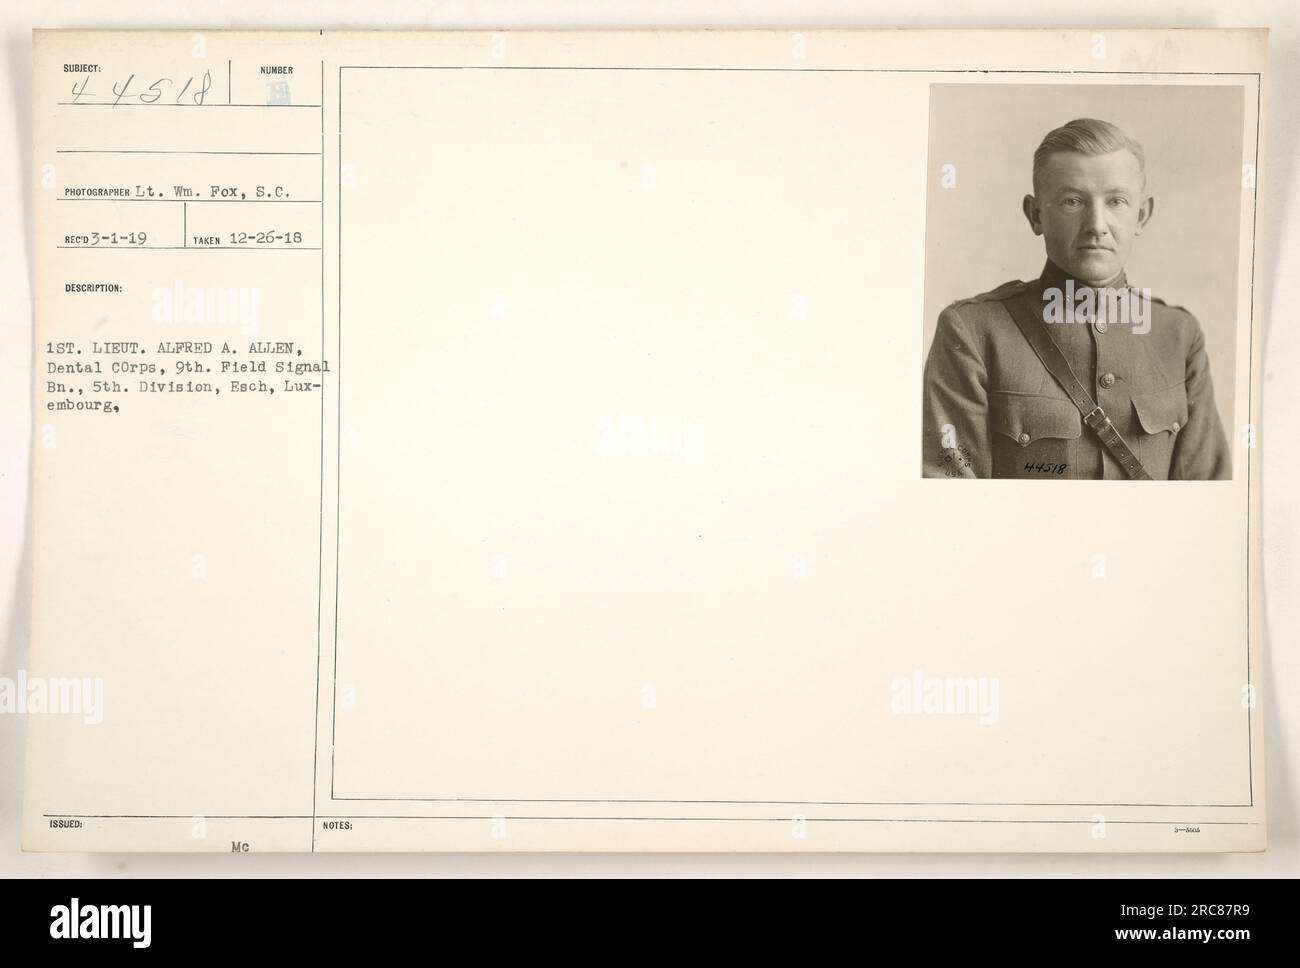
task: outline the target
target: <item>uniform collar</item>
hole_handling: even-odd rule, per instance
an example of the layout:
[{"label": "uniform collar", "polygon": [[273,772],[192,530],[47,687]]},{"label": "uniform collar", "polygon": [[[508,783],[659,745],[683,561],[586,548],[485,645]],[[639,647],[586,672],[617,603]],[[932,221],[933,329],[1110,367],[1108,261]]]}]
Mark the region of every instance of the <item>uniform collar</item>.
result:
[{"label": "uniform collar", "polygon": [[[1054,263],[1051,259],[1047,259],[1041,274],[1036,284],[1040,297],[1047,289],[1054,288],[1064,291],[1068,282],[1072,283],[1071,289],[1076,293],[1083,289],[1096,288],[1073,277]],[[1129,287],[1126,274],[1123,270],[1117,280],[1110,286],[1105,288],[1120,290]]]}]

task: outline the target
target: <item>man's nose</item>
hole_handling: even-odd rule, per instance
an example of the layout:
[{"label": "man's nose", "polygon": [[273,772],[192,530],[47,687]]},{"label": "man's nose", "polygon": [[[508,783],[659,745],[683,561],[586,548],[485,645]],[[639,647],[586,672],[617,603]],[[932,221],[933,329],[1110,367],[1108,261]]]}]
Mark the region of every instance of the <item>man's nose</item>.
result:
[{"label": "man's nose", "polygon": [[1091,234],[1097,236],[1106,236],[1109,231],[1104,203],[1099,201],[1089,205],[1086,214],[1085,228]]}]

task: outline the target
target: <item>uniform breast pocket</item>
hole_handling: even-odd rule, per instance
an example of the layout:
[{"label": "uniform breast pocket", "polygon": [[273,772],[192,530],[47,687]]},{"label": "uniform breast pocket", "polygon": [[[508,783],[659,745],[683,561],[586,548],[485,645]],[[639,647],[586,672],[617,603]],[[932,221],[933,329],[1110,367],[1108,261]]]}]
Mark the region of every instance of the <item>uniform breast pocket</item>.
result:
[{"label": "uniform breast pocket", "polygon": [[1073,465],[1074,447],[1082,433],[1083,426],[1080,413],[1068,399],[1028,394],[993,392],[990,403],[993,437],[993,476],[998,478],[1055,479],[1075,477],[1077,472]]},{"label": "uniform breast pocket", "polygon": [[1132,394],[1132,402],[1138,430],[1138,457],[1153,479],[1167,480],[1175,442],[1180,431],[1186,426],[1188,419],[1188,405],[1185,383],[1179,383],[1159,390]]}]

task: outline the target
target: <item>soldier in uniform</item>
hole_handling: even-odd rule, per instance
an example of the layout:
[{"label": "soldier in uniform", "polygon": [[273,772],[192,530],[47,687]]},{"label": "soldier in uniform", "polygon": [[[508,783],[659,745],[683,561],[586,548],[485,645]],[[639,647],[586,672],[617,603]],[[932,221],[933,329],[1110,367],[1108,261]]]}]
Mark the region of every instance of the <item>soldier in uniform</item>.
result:
[{"label": "soldier in uniform", "polygon": [[1110,122],[1080,118],[1050,132],[1034,154],[1032,195],[1025,196],[1022,209],[1035,235],[1043,236],[1047,257],[1041,276],[1032,282],[1009,282],[994,290],[950,305],[941,313],[924,371],[923,474],[929,477],[1061,479],[1226,479],[1231,477],[1231,457],[1215,401],[1202,327],[1192,314],[1131,287],[1123,270],[1135,240],[1151,219],[1155,200],[1146,192],[1145,159],[1141,145]]}]

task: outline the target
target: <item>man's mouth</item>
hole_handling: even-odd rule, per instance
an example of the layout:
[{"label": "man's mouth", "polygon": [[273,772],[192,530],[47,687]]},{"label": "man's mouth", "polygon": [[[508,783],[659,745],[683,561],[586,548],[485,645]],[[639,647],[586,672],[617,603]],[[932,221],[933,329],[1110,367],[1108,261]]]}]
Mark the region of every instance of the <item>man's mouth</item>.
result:
[{"label": "man's mouth", "polygon": [[1109,252],[1113,251],[1112,247],[1096,244],[1087,244],[1076,247],[1081,250],[1086,251],[1100,251]]}]

